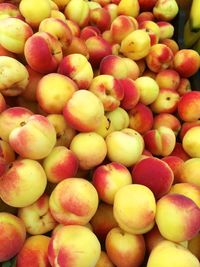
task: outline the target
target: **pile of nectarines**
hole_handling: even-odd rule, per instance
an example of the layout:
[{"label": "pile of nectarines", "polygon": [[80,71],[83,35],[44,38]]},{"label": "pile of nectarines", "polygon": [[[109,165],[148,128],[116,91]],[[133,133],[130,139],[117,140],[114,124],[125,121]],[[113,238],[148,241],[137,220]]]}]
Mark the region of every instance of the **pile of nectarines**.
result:
[{"label": "pile of nectarines", "polygon": [[174,39],[174,25],[172,21],[178,14],[179,8],[175,0],[15,0],[11,1],[0,1],[0,263],[9,261],[16,267],[168,267],[200,267],[200,92],[192,90],[190,79],[200,69],[200,56],[196,51],[189,49],[180,49],[178,44]]}]

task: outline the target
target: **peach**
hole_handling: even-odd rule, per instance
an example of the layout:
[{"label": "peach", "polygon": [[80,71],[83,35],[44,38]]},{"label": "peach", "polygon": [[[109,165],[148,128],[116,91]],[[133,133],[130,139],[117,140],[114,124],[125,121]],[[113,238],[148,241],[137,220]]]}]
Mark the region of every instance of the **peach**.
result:
[{"label": "peach", "polygon": [[101,37],[105,40],[110,44],[111,44],[112,54],[115,55],[119,55],[119,51],[120,45],[114,41],[112,35],[111,36],[111,31],[109,30],[104,31],[101,35]]},{"label": "peach", "polygon": [[15,154],[13,150],[9,144],[10,143],[5,142],[7,141],[1,140],[0,141],[0,156],[5,162],[6,163],[10,163],[14,161],[15,159]]},{"label": "peach", "polygon": [[99,67],[99,65],[101,61],[104,57],[112,54],[112,48],[110,43],[102,38],[101,36],[93,36],[89,38],[85,41],[85,43],[89,53],[89,60],[93,67],[95,68]]},{"label": "peach", "polygon": [[60,10],[63,10],[67,4],[68,4],[70,0],[53,0]]},{"label": "peach", "polygon": [[[147,20],[148,21],[154,21],[154,16],[152,12],[150,11],[142,11],[144,12],[140,12],[140,13],[137,17],[136,19],[138,23],[140,23]],[[143,0],[139,0],[141,1]]]},{"label": "peach", "polygon": [[197,234],[195,237],[188,241],[188,250],[200,260],[200,248],[199,250],[200,246],[199,247],[200,243],[200,234]]},{"label": "peach", "polygon": [[138,0],[121,0],[118,5],[118,15],[124,15],[134,17],[134,18],[138,16],[140,9],[139,3]]},{"label": "peach", "polygon": [[153,9],[153,13],[156,19],[159,20],[170,21],[174,19],[178,13],[179,9],[178,5],[176,1],[177,0],[158,0],[155,5]]},{"label": "peach", "polygon": [[11,57],[7,56],[0,56],[0,71],[1,69],[0,76],[1,83],[0,86],[0,91],[3,95],[10,96],[15,96],[21,94],[25,89],[28,84],[29,75],[27,70],[25,66],[17,60]]},{"label": "peach", "polygon": [[137,79],[139,77],[140,73],[140,71],[138,65],[135,61],[132,60],[127,58],[123,58],[119,56],[115,55],[107,55],[109,56],[105,56],[101,61],[99,68],[100,74],[104,74],[111,75],[115,78],[120,79],[124,79],[129,78],[133,80]]},{"label": "peach", "polygon": [[200,176],[199,168],[200,164],[200,159],[198,158],[193,158],[186,160],[181,166],[178,179],[179,182],[190,183],[195,185],[200,186],[199,178]]},{"label": "peach", "polygon": [[174,64],[174,69],[179,73],[181,77],[186,78],[190,77],[196,73],[199,70],[200,66],[199,54],[194,50],[190,49],[181,49],[175,54],[173,62]]},{"label": "peach", "polygon": [[20,123],[20,125],[14,129],[12,131],[9,136],[9,143],[16,153],[17,153],[22,157],[33,159],[40,159],[45,158],[49,154],[56,143],[56,133],[55,129],[51,123],[49,122],[47,118],[41,115],[33,115],[26,120]]},{"label": "peach", "polygon": [[111,24],[114,20],[118,15],[118,9],[117,11],[118,7],[117,4],[111,2],[111,3],[108,4],[104,6],[104,9],[108,11],[109,14],[111,19]]},{"label": "peach", "polygon": [[157,129],[162,126],[167,127],[173,130],[176,136],[177,136],[179,132],[181,129],[181,123],[179,119],[174,115],[169,113],[161,113],[154,116],[153,125],[153,129]]},{"label": "peach", "polygon": [[104,114],[104,109],[103,105],[101,101],[95,94],[90,91],[83,89],[75,92],[65,105],[63,109],[63,113],[66,120],[69,125],[73,128],[79,131],[83,132],[87,132],[94,131],[99,127]]},{"label": "peach", "polygon": [[28,24],[17,18],[8,18],[6,19],[0,20],[0,42],[3,47],[9,51],[18,54],[22,54],[24,50],[24,46],[27,39],[33,35],[33,32],[31,28]]},{"label": "peach", "polygon": [[0,113],[4,111],[7,107],[7,104],[5,99],[3,95],[3,94],[0,93]]},{"label": "peach", "polygon": [[[143,185],[135,184],[130,184],[132,185],[127,185],[123,187],[116,193],[113,206],[113,210],[114,216],[120,228],[125,231],[132,234],[143,234],[147,232],[153,228],[156,210],[156,202],[153,194],[151,190],[147,187]],[[142,201],[138,202],[138,199],[142,199]]]},{"label": "peach", "polygon": [[91,65],[85,56],[80,54],[70,54],[72,55],[65,56],[60,63],[57,72],[66,76],[70,77],[77,85],[79,89],[88,89],[92,81],[93,77],[93,71]]},{"label": "peach", "polygon": [[167,69],[159,72],[156,76],[156,81],[160,89],[169,89],[175,91],[176,91],[180,83],[180,77],[179,73],[172,69]]},{"label": "peach", "polygon": [[151,45],[157,44],[159,42],[160,36],[160,29],[158,25],[154,22],[150,20],[151,21],[146,20],[144,21],[139,23],[139,28],[141,29],[145,29],[149,34],[151,41]]},{"label": "peach", "polygon": [[189,122],[184,122],[182,123],[179,135],[180,140],[183,140],[183,138],[187,131],[193,127],[200,126],[200,120],[197,120]]},{"label": "peach", "polygon": [[107,164],[98,166],[94,171],[92,177],[92,182],[96,189],[98,193],[100,199],[109,204],[113,204],[115,195],[118,190],[124,186],[132,183],[132,180],[131,175],[127,168],[121,164],[116,162],[112,162]]},{"label": "peach", "polygon": [[114,267],[113,263],[111,261],[108,256],[106,252],[102,251],[101,252],[100,257],[98,261],[95,266],[96,267]]},{"label": "peach", "polygon": [[1,157],[0,158],[0,176],[4,174],[5,173],[7,169],[7,165],[5,160]]},{"label": "peach", "polygon": [[48,0],[50,1],[51,9],[52,10],[59,10],[59,8],[57,4],[52,0]]},{"label": "peach", "polygon": [[143,137],[144,139],[145,144],[145,148],[151,152],[154,156],[166,156],[170,155],[173,150],[175,146],[176,141],[176,137],[174,133],[170,128],[163,126],[161,126],[161,127],[157,129],[153,129],[146,132]]},{"label": "peach", "polygon": [[114,131],[107,136],[106,138],[107,150],[108,150],[107,155],[110,161],[115,161],[122,164],[127,167],[131,166],[137,162],[141,156],[144,148],[144,142],[142,137],[138,132],[134,130],[129,128],[126,128],[120,131]]},{"label": "peach", "polygon": [[14,58],[17,56],[15,54],[11,52],[6,49],[0,44],[0,56],[8,56]]},{"label": "peach", "polygon": [[104,74],[105,75],[99,75],[93,78],[89,88],[89,91],[96,95],[101,101],[104,107],[105,112],[106,111],[112,111],[118,107],[120,106],[120,101],[123,99],[124,93],[123,89],[117,79],[116,80],[113,76]]},{"label": "peach", "polygon": [[172,266],[181,267],[185,267],[189,266],[193,267],[197,267],[199,266],[199,262],[197,258],[187,249],[181,245],[167,240],[165,240],[161,242],[152,250],[147,263],[147,267],[152,267],[156,266],[165,267]]},{"label": "peach", "polygon": [[59,114],[49,114],[47,117],[47,118],[54,127],[56,131],[56,136],[57,140],[56,142],[56,146],[64,146],[69,147],[71,141],[76,134],[76,131],[68,125],[63,115]]},{"label": "peach", "polygon": [[57,183],[67,178],[73,177],[76,175],[78,168],[79,163],[78,160],[73,152],[65,147],[66,146],[58,146],[54,148],[53,148],[49,155],[44,159],[43,163],[43,167],[47,176],[48,181],[52,182],[53,183]]},{"label": "peach", "polygon": [[33,113],[28,109],[21,107],[11,107],[1,112],[0,117],[0,135],[1,139],[7,142],[9,141],[9,136],[13,129],[14,129],[20,125],[23,121],[28,119],[29,117],[33,115]]},{"label": "peach", "polygon": [[[99,127],[95,130],[95,132],[104,138],[110,133],[113,131],[114,131],[114,127],[109,118],[106,117],[106,115],[104,115],[101,122]],[[114,109],[113,113],[115,111]]]},{"label": "peach", "polygon": [[19,9],[21,13],[25,19],[28,24],[32,26],[31,27],[37,28],[39,26],[40,22],[46,18],[50,17],[51,9],[51,5],[49,0],[21,0],[19,5]]},{"label": "peach", "polygon": [[120,105],[123,109],[128,110],[132,109],[138,104],[140,97],[140,93],[139,89],[136,84],[136,82],[129,78],[124,78],[126,79],[122,79],[119,81],[124,90],[124,96],[122,100],[121,101]]},{"label": "peach", "polygon": [[129,125],[129,118],[128,114],[123,108],[119,107],[114,110],[110,112],[106,112],[106,117],[109,121],[111,125],[113,130],[118,131],[128,127]]},{"label": "peach", "polygon": [[67,261],[68,267],[83,266],[81,267],[95,266],[100,256],[101,252],[101,247],[99,242],[97,238],[91,230],[86,227],[77,225],[69,225],[63,227],[59,229],[51,239],[48,250],[48,256],[51,266],[65,267]]},{"label": "peach", "polygon": [[160,43],[165,45],[170,48],[173,53],[174,56],[179,50],[179,46],[177,42],[175,40],[166,38],[167,39],[160,40]]},{"label": "peach", "polygon": [[85,26],[87,26],[89,22],[89,18],[90,10],[88,4],[83,0],[70,0],[66,6],[64,10],[64,13],[67,19],[74,21],[82,28]]},{"label": "peach", "polygon": [[21,15],[19,10],[17,6],[15,4],[9,3],[3,3],[1,0],[0,7],[0,19],[3,19],[11,17],[14,18],[18,18],[22,19],[22,15]]},{"label": "peach", "polygon": [[[97,8],[101,8],[103,6],[98,2],[100,1],[95,0],[97,1],[88,1],[88,5],[90,10],[93,9]],[[109,1],[110,3],[110,0]]]},{"label": "peach", "polygon": [[0,262],[5,262],[3,261],[9,260],[17,254],[18,254],[22,247],[24,243],[26,236],[26,232],[25,227],[22,220],[15,216],[15,215],[5,212],[0,212],[0,224],[1,234],[0,241],[2,245],[1,244],[0,253]]},{"label": "peach", "polygon": [[181,157],[175,156],[165,156],[167,157],[163,157],[162,160],[163,161],[168,164],[168,165],[171,169],[173,171],[174,177],[174,183],[176,183],[177,182],[179,178],[182,165],[184,163],[183,159],[179,158]]},{"label": "peach", "polygon": [[36,90],[36,98],[41,108],[46,112],[50,114],[61,114],[64,108],[68,101],[72,96],[74,92],[78,90],[78,89],[77,85],[73,82],[73,80],[69,78],[64,75],[57,73],[51,73],[42,77],[38,83]]},{"label": "peach", "polygon": [[194,184],[189,182],[184,182],[182,183],[178,183],[173,185],[170,190],[169,193],[171,193],[180,194],[185,196],[193,200],[194,203],[199,207],[200,207],[200,186]]},{"label": "peach", "polygon": [[39,162],[33,160],[27,159],[21,159],[17,160],[10,164],[7,171],[1,176],[0,181],[0,195],[3,201],[7,204],[14,207],[24,207],[29,205],[33,203],[43,194],[46,187],[47,181],[46,175],[42,167]]},{"label": "peach", "polygon": [[157,1],[155,0],[138,0],[140,7],[141,10],[146,10],[144,11],[148,10],[152,10],[155,5]]},{"label": "peach", "polygon": [[78,24],[79,23],[77,23],[74,21],[68,19],[67,18],[65,22],[70,29],[72,33],[72,36],[75,37],[79,37],[80,35],[81,30]]},{"label": "peach", "polygon": [[26,68],[28,72],[29,76],[29,80],[27,85],[25,89],[21,94],[21,96],[25,98],[28,101],[36,101],[36,89],[38,85],[38,83],[43,76],[44,75],[40,73],[35,71],[29,66],[27,64]]},{"label": "peach", "polygon": [[144,76],[137,78],[135,81],[136,85],[139,90],[139,94],[140,96],[139,100],[141,103],[145,105],[149,105],[154,102],[157,98],[159,94],[159,87],[157,83],[154,79],[153,79],[149,77]]},{"label": "peach", "polygon": [[149,52],[146,57],[146,63],[149,69],[152,71],[157,73],[172,66],[173,60],[173,53],[169,47],[163,44],[159,44],[152,45]]},{"label": "peach", "polygon": [[184,94],[181,98],[178,104],[178,114],[182,120],[188,122],[192,122],[197,120],[200,119],[200,92],[198,91],[192,91]]},{"label": "peach", "polygon": [[158,245],[161,241],[166,240],[160,233],[156,225],[151,229],[151,230],[144,235],[145,242],[146,248],[148,255],[150,254],[153,249],[154,249],[156,245]]},{"label": "peach", "polygon": [[32,204],[18,209],[18,217],[23,221],[26,228],[27,233],[31,234],[32,235],[37,235],[44,234],[52,230],[56,226],[56,222],[52,216],[49,209],[49,197],[45,194],[43,194],[39,199]]},{"label": "peach", "polygon": [[176,156],[180,158],[184,161],[190,158],[190,156],[185,152],[181,143],[177,142],[176,143],[174,149],[171,153],[170,156]]},{"label": "peach", "polygon": [[39,26],[38,31],[41,32],[46,32],[51,34],[60,42],[63,52],[64,54],[65,52],[65,51],[68,47],[70,44],[72,40],[72,33],[70,29],[67,24],[63,21],[59,19],[55,18],[47,18],[43,20],[42,20]]},{"label": "peach", "polygon": [[61,20],[64,22],[66,22],[66,17],[65,16],[61,11],[57,10],[51,9],[50,18],[53,18]]},{"label": "peach", "polygon": [[70,150],[75,154],[79,161],[79,165],[81,169],[87,170],[97,166],[98,165],[102,163],[106,156],[107,152],[106,142],[102,136],[94,132],[90,132],[86,133],[78,133],[72,140],[70,146]]},{"label": "peach", "polygon": [[[28,65],[34,70],[41,73],[46,74],[55,71],[57,68],[59,63],[62,59],[62,49],[60,44],[58,40],[52,35],[46,32],[37,32],[30,37],[25,44],[24,52]],[[37,48],[40,47],[40,49]]]},{"label": "peach", "polygon": [[182,142],[183,148],[186,153],[191,157],[193,158],[198,157],[196,158],[200,157],[200,142],[199,138],[200,130],[200,126],[196,126],[189,129],[184,136]]},{"label": "peach", "polygon": [[149,157],[139,161],[133,168],[132,171],[132,176],[133,182],[137,184],[141,184],[147,187],[153,192],[156,199],[158,199],[165,195],[167,193],[168,193],[173,183],[174,179],[174,175],[171,169],[168,165],[168,164],[159,159],[155,157]]},{"label": "peach", "polygon": [[102,32],[103,32],[110,29],[111,21],[111,17],[108,11],[104,8],[95,8],[90,10],[90,15],[89,20],[90,24],[95,26]]},{"label": "peach", "polygon": [[70,44],[64,51],[63,56],[71,55],[72,54],[80,54],[84,56],[88,59],[89,57],[89,52],[84,40],[81,39],[81,38],[74,36],[73,35],[72,40]]},{"label": "peach", "polygon": [[93,231],[98,238],[101,243],[104,243],[107,235],[110,230],[118,226],[113,214],[113,209],[112,205],[107,204],[103,202],[101,202],[98,207],[96,212],[90,221]]},{"label": "peach", "polygon": [[143,71],[143,76],[146,76],[151,78],[155,80],[156,76],[156,73],[147,68],[146,68],[144,72]]},{"label": "peach", "polygon": [[133,31],[137,29],[138,29],[138,24],[136,20],[136,19],[129,17],[131,16],[122,15],[118,15],[111,24],[110,30],[111,34],[112,37],[114,41],[120,44],[123,39],[129,34]]},{"label": "peach", "polygon": [[27,238],[23,246],[18,254],[16,258],[16,266],[19,267],[24,267],[22,266],[30,267],[34,265],[35,266],[39,266],[50,267],[50,264],[48,260],[48,248],[50,241],[50,237],[43,235],[37,235],[35,236],[31,236]]},{"label": "peach", "polygon": [[137,64],[139,68],[139,76],[142,76],[144,72],[146,69],[146,62],[144,58],[139,60],[138,59]]},{"label": "peach", "polygon": [[198,206],[189,198],[183,195],[179,194],[172,193],[164,196],[158,200],[156,208],[156,218],[155,216],[156,223],[160,232],[163,237],[171,241],[180,242],[192,239],[200,230],[200,210]]},{"label": "peach", "polygon": [[155,113],[174,113],[177,109],[180,98],[179,94],[175,91],[168,89],[160,89],[159,92],[158,96],[154,102],[150,105],[151,110]]},{"label": "peach", "polygon": [[186,78],[181,78],[180,81],[179,85],[176,91],[178,92],[180,96],[183,96],[185,93],[190,92],[192,91],[191,86],[190,80]]},{"label": "peach", "polygon": [[85,27],[81,30],[80,37],[80,38],[84,40],[84,41],[88,39],[89,37],[96,36],[100,35],[101,32],[100,31],[96,26],[90,26],[90,25]]},{"label": "peach", "polygon": [[141,266],[142,261],[143,262],[145,254],[145,244],[143,236],[130,233],[129,233],[118,227],[116,227],[109,231],[109,232],[106,238],[105,245],[106,250],[107,254],[111,260],[116,266],[133,267],[137,267]]},{"label": "peach", "polygon": [[159,26],[160,30],[159,41],[161,41],[165,39],[169,39],[173,37],[174,33],[174,26],[170,23],[166,21],[158,21],[157,24]]},{"label": "peach", "polygon": [[152,129],[153,123],[153,114],[150,108],[147,106],[141,103],[138,103],[137,105],[128,112],[129,118],[129,126],[130,128],[135,130],[141,134],[143,134]]},{"label": "peach", "polygon": [[66,225],[75,224],[79,225],[83,225],[87,224],[94,215],[97,209],[98,205],[98,195],[96,190],[94,186],[90,182],[85,179],[81,178],[68,178],[59,182],[56,186],[52,192],[50,196],[49,205],[51,213],[55,220],[60,223]]},{"label": "peach", "polygon": [[103,7],[110,3],[112,1],[110,0],[94,0],[93,2],[97,3],[101,6]]},{"label": "peach", "polygon": [[129,58],[133,60],[138,60],[144,58],[149,54],[151,45],[150,43],[150,39],[149,35],[145,30],[139,29],[134,31],[129,34],[122,40],[121,45],[120,51],[124,56]]},{"label": "peach", "polygon": [[116,44],[112,44],[112,54],[115,55],[120,55],[121,57],[120,50],[120,44],[114,43]]}]

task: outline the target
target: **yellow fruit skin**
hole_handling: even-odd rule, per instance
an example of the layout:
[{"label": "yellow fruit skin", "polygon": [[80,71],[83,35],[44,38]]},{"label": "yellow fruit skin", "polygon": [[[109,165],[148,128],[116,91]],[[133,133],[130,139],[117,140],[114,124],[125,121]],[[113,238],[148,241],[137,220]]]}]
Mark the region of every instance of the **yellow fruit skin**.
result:
[{"label": "yellow fruit skin", "polygon": [[191,7],[190,12],[189,18],[191,31],[194,31],[195,32],[200,30],[200,18],[199,14],[200,6],[200,1],[198,0],[193,0],[192,3]]}]

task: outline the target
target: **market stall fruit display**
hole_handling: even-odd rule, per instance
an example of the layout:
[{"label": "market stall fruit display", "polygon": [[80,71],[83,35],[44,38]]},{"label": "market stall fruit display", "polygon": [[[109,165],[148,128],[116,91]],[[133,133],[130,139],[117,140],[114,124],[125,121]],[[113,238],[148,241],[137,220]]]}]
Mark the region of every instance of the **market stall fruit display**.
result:
[{"label": "market stall fruit display", "polygon": [[200,1],[150,0],[14,0],[0,2],[0,264],[4,267],[168,267],[200,267],[200,108],[200,81],[194,85],[194,79],[199,80],[200,56],[200,18],[198,14]]}]

